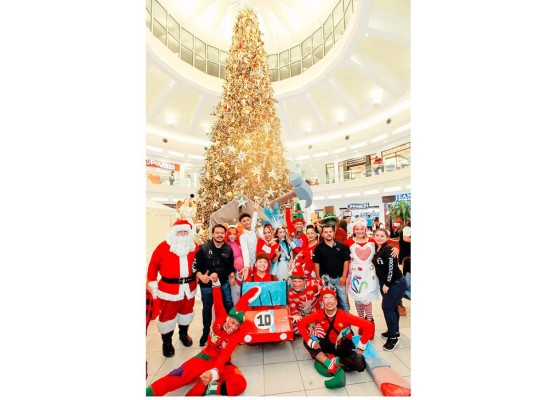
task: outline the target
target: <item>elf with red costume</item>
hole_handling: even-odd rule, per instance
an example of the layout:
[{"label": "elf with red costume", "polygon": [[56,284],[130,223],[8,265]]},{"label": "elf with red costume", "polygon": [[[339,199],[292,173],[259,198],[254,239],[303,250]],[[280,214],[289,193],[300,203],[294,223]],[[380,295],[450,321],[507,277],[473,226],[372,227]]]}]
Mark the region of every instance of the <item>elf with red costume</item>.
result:
[{"label": "elf with red costume", "polygon": [[258,297],[261,291],[259,287],[250,288],[227,314],[224,307],[220,287],[220,282],[216,273],[212,273],[209,278],[212,282],[215,313],[216,318],[211,328],[206,345],[201,352],[165,376],[159,379],[146,388],[146,396],[161,396],[195,381],[198,381],[186,394],[186,396],[197,396],[213,394],[233,396],[241,395],[246,388],[246,381],[240,370],[231,363],[231,354],[239,343],[243,341],[244,337],[253,326],[249,321],[244,322],[244,312],[250,303]]},{"label": "elf with red costume", "polygon": [[301,265],[296,265],[291,272],[292,287],[288,291],[288,297],[289,315],[293,322],[293,329],[295,334],[299,334],[297,323],[304,317],[315,312],[318,307],[318,298],[322,284],[321,278],[314,278],[308,279]]},{"label": "elf with red costume", "polygon": [[[179,338],[187,348],[193,344],[192,338],[188,334],[188,327],[194,316],[193,309],[197,287],[197,281],[192,270],[192,265],[198,246],[193,240],[192,224],[184,220],[178,220],[174,224],[165,241],[159,244],[153,253],[148,267],[147,278],[147,289],[150,290],[154,299],[160,298],[160,305],[159,319],[157,326],[163,341],[162,349],[164,357],[171,357],[176,353],[172,344],[172,336],[177,323],[179,327]],[[159,273],[160,280],[156,281]]]},{"label": "elf with red costume", "polygon": [[[323,308],[303,318],[298,324],[298,328],[303,338],[304,346],[315,360],[315,368],[323,376],[332,377],[325,381],[325,386],[329,388],[341,387],[345,385],[345,379],[344,370],[363,372],[366,366],[363,354],[366,344],[374,334],[374,325],[368,321],[353,315],[337,307],[337,299],[335,291],[329,287],[324,287],[321,291],[320,299]],[[352,324],[362,329],[362,335],[356,348],[352,340],[353,334],[351,329]]]},{"label": "elf with red costume", "polygon": [[304,231],[305,222],[301,208],[299,203],[297,203],[296,206],[298,212],[291,218],[290,207],[289,205],[286,206],[285,215],[288,230],[291,240],[293,247],[293,251],[295,256],[303,249],[308,247],[307,238]]}]

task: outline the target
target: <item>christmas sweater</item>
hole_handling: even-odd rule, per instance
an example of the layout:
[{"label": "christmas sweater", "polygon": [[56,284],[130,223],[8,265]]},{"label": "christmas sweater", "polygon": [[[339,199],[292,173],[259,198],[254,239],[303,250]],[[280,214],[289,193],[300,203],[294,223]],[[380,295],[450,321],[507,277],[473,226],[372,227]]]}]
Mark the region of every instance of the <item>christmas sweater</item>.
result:
[{"label": "christmas sweater", "polygon": [[288,298],[289,312],[291,316],[296,315],[305,316],[315,312],[317,308],[318,298],[320,288],[322,285],[322,281],[319,277],[315,279],[305,279],[304,287],[299,292],[292,288],[288,290]]}]

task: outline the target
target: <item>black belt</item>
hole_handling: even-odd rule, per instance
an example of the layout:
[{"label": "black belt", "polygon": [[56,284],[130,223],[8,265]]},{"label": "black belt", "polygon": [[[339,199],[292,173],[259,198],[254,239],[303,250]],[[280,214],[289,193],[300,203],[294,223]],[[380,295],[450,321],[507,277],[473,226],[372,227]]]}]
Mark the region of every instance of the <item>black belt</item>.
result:
[{"label": "black belt", "polygon": [[161,279],[163,282],[171,284],[182,284],[191,282],[195,280],[196,278],[192,276],[183,278],[167,278],[162,276]]}]

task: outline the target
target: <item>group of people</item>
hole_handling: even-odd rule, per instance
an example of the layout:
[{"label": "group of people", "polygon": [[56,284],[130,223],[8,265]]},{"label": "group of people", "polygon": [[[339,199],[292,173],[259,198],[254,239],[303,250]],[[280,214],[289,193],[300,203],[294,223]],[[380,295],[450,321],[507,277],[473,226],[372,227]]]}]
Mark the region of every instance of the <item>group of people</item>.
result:
[{"label": "group of people", "polygon": [[[162,352],[165,357],[171,357],[176,353],[171,341],[174,331],[178,327],[179,340],[188,348],[194,343],[187,331],[193,317],[194,299],[199,285],[201,294],[203,331],[198,343],[204,349],[197,355],[166,376],[152,383],[147,389],[147,395],[163,395],[189,383],[198,381],[186,395],[222,394],[227,395],[238,395],[246,389],[246,382],[238,368],[231,363],[231,353],[251,327],[244,322],[243,313],[254,294],[249,291],[241,297],[241,282],[287,281],[288,287],[287,303],[295,335],[301,335],[305,347],[315,361],[315,369],[326,378],[326,387],[343,387],[345,380],[344,371],[363,371],[365,367],[363,352],[368,341],[374,338],[374,321],[372,315],[372,301],[377,300],[379,291],[383,297],[382,306],[388,330],[380,335],[386,340],[383,350],[392,351],[397,347],[399,340],[399,323],[398,306],[406,291],[406,280],[398,266],[398,251],[388,244],[388,232],[382,228],[375,229],[374,237],[368,238],[365,219],[356,219],[353,224],[353,238],[336,239],[338,221],[321,220],[321,235],[316,225],[307,225],[300,210],[291,215],[291,208],[287,207],[285,213],[285,226],[274,226],[267,221],[263,222],[262,237],[256,236],[257,212],[239,214],[239,223],[234,225],[215,224],[211,229],[211,239],[200,246],[194,243],[191,223],[185,220],[177,220],[165,239],[155,250],[148,266],[147,287],[153,299],[159,299],[159,318],[157,324],[162,340]],[[348,296],[352,297],[356,306],[357,316],[350,314]],[[360,339],[355,347],[351,326],[357,327]],[[215,320],[212,324],[212,309],[214,305]]]}]

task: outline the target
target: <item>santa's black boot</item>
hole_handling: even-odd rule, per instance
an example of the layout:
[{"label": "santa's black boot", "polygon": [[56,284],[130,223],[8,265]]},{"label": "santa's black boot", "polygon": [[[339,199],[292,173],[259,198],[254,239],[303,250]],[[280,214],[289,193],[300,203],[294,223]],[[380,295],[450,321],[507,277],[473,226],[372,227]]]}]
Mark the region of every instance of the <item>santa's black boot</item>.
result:
[{"label": "santa's black boot", "polygon": [[186,326],[182,325],[179,325],[179,338],[185,347],[188,347],[192,346],[193,342],[192,338],[188,335],[188,325]]},{"label": "santa's black boot", "polygon": [[166,357],[170,357],[174,356],[175,352],[175,350],[172,344],[172,338],[174,331],[172,331],[165,334],[161,334],[162,339],[163,343],[162,346],[163,355]]}]

